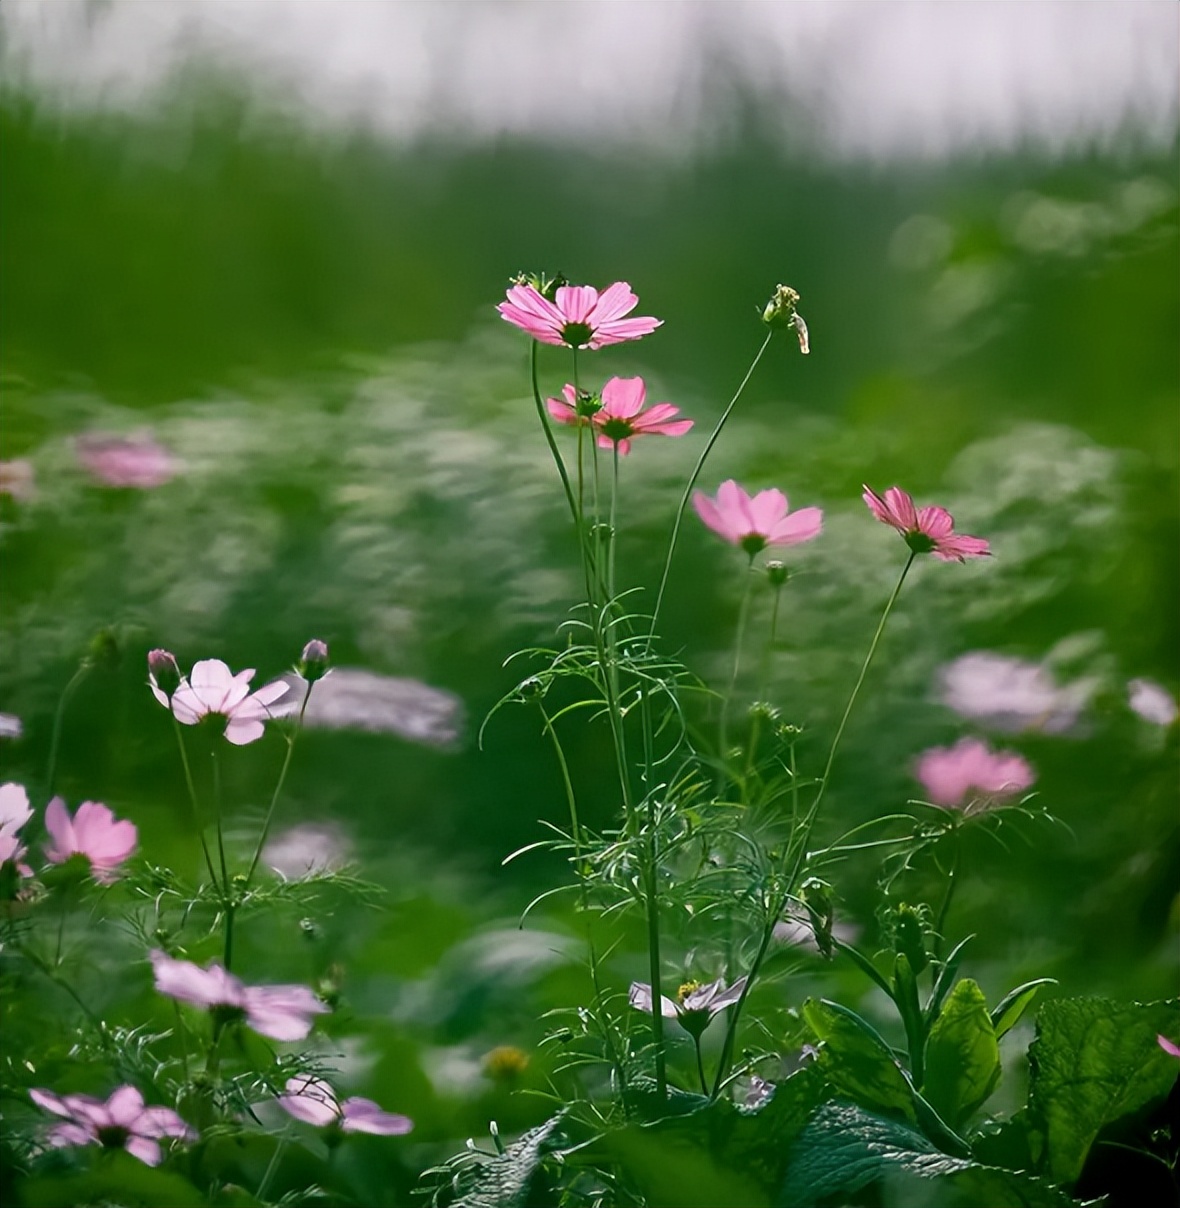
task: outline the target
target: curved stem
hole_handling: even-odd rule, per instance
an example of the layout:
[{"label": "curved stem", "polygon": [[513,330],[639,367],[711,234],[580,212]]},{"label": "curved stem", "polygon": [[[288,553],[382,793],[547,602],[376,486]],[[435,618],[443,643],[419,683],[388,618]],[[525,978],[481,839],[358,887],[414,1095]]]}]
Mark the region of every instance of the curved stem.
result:
[{"label": "curved stem", "polygon": [[180,754],[187,788],[193,813],[194,822],[211,882],[223,897],[228,887],[222,888],[219,883],[208,845],[205,838],[195,786],[180,726],[170,708],[170,714]]},{"label": "curved stem", "polygon": [[710,436],[687,482],[678,506],[652,618],[649,640],[654,636],[667,586],[668,579],[682,521],[689,499],[707,459],[729,417],[760,361],[775,332],[770,329],[738,387]]},{"label": "curved stem", "polygon": [[90,670],[90,663],[83,661],[63,689],[55,711],[51,735],[51,741],[47,771],[47,796],[52,797],[54,792],[61,733],[65,709],[70,696]]},{"label": "curved stem", "polygon": [[956,888],[961,859],[961,843],[959,830],[957,826],[952,831],[953,852],[946,887],[935,925],[933,939],[933,957],[940,960],[944,941],[944,928],[953,896]]}]

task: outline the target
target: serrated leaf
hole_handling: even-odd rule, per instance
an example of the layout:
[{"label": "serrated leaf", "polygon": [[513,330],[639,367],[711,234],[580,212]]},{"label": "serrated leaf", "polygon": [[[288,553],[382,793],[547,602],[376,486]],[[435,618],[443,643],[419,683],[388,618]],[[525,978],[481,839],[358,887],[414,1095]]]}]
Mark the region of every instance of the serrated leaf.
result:
[{"label": "serrated leaf", "polygon": [[1107,1125],[1168,1094],[1176,1079],[1176,1062],[1157,1045],[1157,1033],[1173,1035],[1180,1031],[1180,1000],[1149,1004],[1125,1004],[1101,998],[1076,998],[1045,1003],[1038,1014],[1037,1033],[1028,1053],[1031,1071],[1029,1109],[1046,1134],[1049,1174],[1057,1181],[1070,1185],[1077,1179],[1098,1133]]},{"label": "serrated leaf", "polygon": [[886,1203],[895,1205],[936,1204],[941,1208],[1067,1208],[1076,1203],[1057,1188],[1031,1176],[940,1153],[921,1134],[902,1123],[877,1117],[852,1105],[829,1103],[821,1108],[793,1146],[787,1174],[776,1202],[779,1208],[811,1208],[834,1196],[841,1203],[873,1184],[887,1189]]},{"label": "serrated leaf", "polygon": [[976,982],[963,978],[954,986],[930,1032],[926,1049],[926,1076],[922,1088],[923,1095],[952,1128],[957,1128],[981,1106],[996,1088],[1002,1074],[998,1043],[984,996]]},{"label": "serrated leaf", "polygon": [[915,1116],[911,1089],[890,1049],[869,1024],[849,1010],[827,1002],[808,1000],[803,1007],[803,1015],[818,1039],[823,1042],[817,1061],[820,1070],[838,1092],[868,1109],[900,1114],[914,1122]]},{"label": "serrated leaf", "polygon": [[538,1174],[545,1157],[558,1146],[558,1135],[564,1113],[560,1113],[541,1125],[525,1133],[500,1156],[491,1158],[481,1164],[459,1199],[454,1201],[454,1208],[525,1208],[538,1201],[534,1199]]}]

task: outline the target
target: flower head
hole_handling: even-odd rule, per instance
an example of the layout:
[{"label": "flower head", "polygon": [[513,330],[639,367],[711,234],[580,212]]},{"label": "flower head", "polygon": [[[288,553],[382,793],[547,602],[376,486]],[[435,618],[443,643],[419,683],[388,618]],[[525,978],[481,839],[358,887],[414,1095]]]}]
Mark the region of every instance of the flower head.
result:
[{"label": "flower head", "polygon": [[97,880],[108,884],[114,880],[114,872],[137,848],[137,828],[129,821],[115,819],[111,810],[104,804],[88,801],[81,804],[72,820],[61,796],[54,797],[46,807],[45,824],[52,843],[45,848],[46,859],[55,864],[63,864],[73,856],[80,855],[87,859]]},{"label": "flower head", "polygon": [[776,489],[764,490],[751,498],[732,478],[721,484],[714,500],[698,490],[693,497],[694,506],[702,521],[726,540],[739,546],[752,556],[767,546],[789,546],[812,540],[822,530],[822,510],[815,507],[807,507],[790,514],[786,495]]},{"label": "flower head", "polygon": [[674,419],[680,410],[669,403],[658,403],[644,411],[645,385],[641,377],[626,379],[614,377],[604,385],[600,399],[580,393],[569,383],[563,389],[563,399],[550,398],[546,402],[547,408],[554,419],[565,424],[576,426],[589,423],[597,430],[597,444],[604,449],[615,449],[624,456],[630,451],[631,439],[640,435],[657,434],[681,437],[693,427],[693,420]]},{"label": "flower head", "polygon": [[268,706],[288,692],[290,686],[283,680],[273,681],[251,694],[248,686],[255,673],[254,669],[246,669],[235,675],[221,659],[197,661],[188,680],[182,678],[170,697],[153,671],[149,676],[151,689],[159,702],[170,709],[177,720],[186,725],[195,725],[208,715],[226,718],[225,738],[236,745],[245,745],[261,737],[264,731],[264,721],[270,717]]},{"label": "flower head", "polygon": [[[0,787],[0,867],[11,863],[20,877],[32,877],[32,869],[22,862],[27,850],[19,837],[19,832],[32,815],[27,793],[23,786],[15,783],[6,783]],[[11,878],[10,885],[15,885],[15,878]]]},{"label": "flower head", "polygon": [[308,1075],[300,1075],[286,1081],[284,1094],[277,1097],[276,1102],[294,1118],[318,1127],[334,1126],[344,1133],[360,1132],[378,1135],[404,1135],[412,1130],[414,1121],[403,1115],[386,1112],[373,1101],[366,1098],[352,1097],[340,1102],[331,1086],[323,1079]]},{"label": "flower head", "polygon": [[965,738],[949,748],[934,748],[925,752],[916,763],[915,774],[933,804],[950,809],[963,809],[968,813],[989,807],[997,802],[1025,791],[1035,782],[1035,773],[1023,757],[1012,752],[993,751],[979,739]]},{"label": "flower head", "polygon": [[302,678],[309,684],[317,681],[327,674],[329,662],[329,651],[326,643],[319,639],[312,639],[305,643],[297,669]]},{"label": "flower head", "polygon": [[[660,1012],[663,1017],[675,1020],[692,1035],[699,1036],[718,1013],[739,1000],[745,989],[747,979],[744,975],[727,988],[724,978],[708,983],[690,981],[680,986],[675,1000],[661,994]],[[653,997],[650,984],[632,982],[629,992],[629,1002],[632,1007],[650,1014],[653,1010]]]},{"label": "flower head", "polygon": [[176,463],[171,453],[146,433],[139,433],[131,438],[97,435],[82,436],[77,442],[76,451],[78,460],[98,483],[115,488],[152,489],[169,481],[176,473]]},{"label": "flower head", "polygon": [[163,1158],[158,1138],[165,1137],[192,1139],[196,1134],[175,1112],[167,1108],[146,1106],[140,1093],[134,1086],[124,1085],[113,1092],[106,1102],[84,1094],[59,1096],[47,1090],[31,1089],[28,1094],[35,1104],[54,1115],[65,1118],[65,1122],[54,1126],[48,1137],[49,1143],[55,1147],[97,1144],[109,1149],[123,1149],[150,1166],[159,1165]]},{"label": "flower head", "polygon": [[155,986],[160,993],[181,1001],[210,1009],[227,1021],[240,1020],[259,1034],[281,1041],[302,1040],[310,1033],[313,1016],[329,1011],[309,988],[299,985],[283,985],[248,987],[218,964],[203,968],[193,963],[169,957],[160,950],[151,952]]},{"label": "flower head", "polygon": [[600,294],[593,287],[561,285],[556,289],[554,301],[550,301],[531,284],[515,283],[507,292],[506,301],[498,305],[497,310],[505,320],[519,327],[539,342],[593,350],[609,345],[640,338],[654,331],[663,321],[650,317],[625,318],[639,301],[627,282],[615,282]]},{"label": "flower head", "polygon": [[876,518],[900,531],[913,553],[932,553],[943,561],[964,561],[968,558],[982,557],[990,554],[989,543],[983,539],[953,533],[953,519],[948,511],[938,506],[928,506],[916,510],[912,497],[896,486],[889,488],[883,498],[864,485],[863,499]]}]

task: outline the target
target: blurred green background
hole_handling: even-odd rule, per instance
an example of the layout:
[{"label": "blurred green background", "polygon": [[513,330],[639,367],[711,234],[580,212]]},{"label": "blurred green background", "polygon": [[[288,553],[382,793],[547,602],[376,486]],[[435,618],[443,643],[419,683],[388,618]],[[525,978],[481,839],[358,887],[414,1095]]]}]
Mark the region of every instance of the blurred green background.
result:
[{"label": "blurred green background", "polygon": [[[508,1132],[546,1111],[485,1070],[484,1054],[503,1043],[531,1054],[525,1084],[544,1085],[543,1010],[578,1002],[587,990],[569,918],[556,906],[515,930],[520,910],[564,871],[545,855],[499,863],[565,813],[558,774],[533,712],[502,711],[477,747],[479,723],[518,676],[501,664],[517,648],[550,642],[578,595],[567,515],[528,394],[526,340],[492,310],[516,270],[542,269],[601,286],[625,278],[665,325],[649,339],[582,358],[584,380],[636,374],[698,423],[683,441],[640,442],[623,468],[621,578],[653,588],[682,482],[763,336],[756,313],[780,280],[799,289],[814,351],[803,359],[788,336],[774,341],[701,479],[710,492],[727,476],[826,509],[824,538],[793,553],[768,695],[806,733],[800,757],[816,771],[905,550],[861,505],[859,484],[900,484],[994,545],[988,565],[922,564],[907,587],[847,736],[828,801],[828,833],[898,808],[919,791],[909,772],[923,748],[989,729],[961,718],[940,700],[940,667],[979,650],[1040,664],[1078,707],[993,738],[1035,764],[1042,803],[1069,828],[1024,826],[972,845],[951,929],[976,934],[969,970],[993,996],[1024,976],[1058,976],[1064,992],[1151,998],[1174,992],[1180,882],[1176,732],[1128,709],[1127,681],[1143,676],[1178,691],[1178,150],[1128,136],[1111,149],[967,151],[937,161],[874,163],[822,156],[778,137],[765,96],[737,95],[728,138],[676,156],[513,135],[485,141],[429,136],[395,146],[373,131],[316,129],[227,73],[188,75],[144,109],[66,108],[10,77],[0,94],[1,458],[31,463],[34,490],[0,497],[3,591],[0,709],[21,719],[22,737],[0,741],[0,779],[21,781],[41,806],[55,706],[96,631],[113,626],[121,658],[85,678],[65,712],[58,788],[70,802],[102,800],[140,825],[143,853],[195,876],[198,861],[169,725],[143,683],[149,647],[260,669],[256,684],[288,669],[309,637],[326,639],[338,665],[394,678],[386,693],[358,677],[339,704],[351,728],[310,730],[297,749],[280,825],[323,824],[313,841],[343,846],[388,893],[380,909],[327,902],[310,932],[292,917],[246,925],[244,965],[265,979],[341,976],[347,1010],[332,1023],[348,1084],[419,1121],[413,1138],[382,1161],[399,1197],[428,1158],[497,1117]],[[688,518],[663,624],[668,647],[716,686],[726,679],[741,586],[741,557]],[[112,489],[78,461],[78,437],[146,433],[175,455],[177,474],[155,490]],[[277,735],[223,758],[242,836],[265,804],[284,750]],[[567,743],[591,825],[610,825],[605,729],[569,725]],[[819,985],[855,1000],[867,987],[804,953],[763,995],[767,1011],[788,1009]],[[873,945],[877,866],[865,860],[837,873],[842,915]],[[100,977],[114,957],[89,954],[96,996],[129,1019],[150,1000],[146,965],[137,1006]],[[541,352],[543,389],[558,392],[569,363],[556,349]],[[620,989],[643,969],[637,953],[621,950],[610,971]],[[706,938],[674,927],[673,961]],[[768,600],[755,598],[751,633],[765,635]],[[902,892],[932,893],[919,875]]]}]

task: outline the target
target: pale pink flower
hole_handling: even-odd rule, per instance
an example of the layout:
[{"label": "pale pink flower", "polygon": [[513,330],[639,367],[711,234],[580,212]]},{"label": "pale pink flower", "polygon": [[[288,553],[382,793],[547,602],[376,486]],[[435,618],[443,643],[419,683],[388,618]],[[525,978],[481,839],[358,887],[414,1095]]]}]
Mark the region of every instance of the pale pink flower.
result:
[{"label": "pale pink flower", "polygon": [[1035,773],[1023,757],[1013,752],[993,751],[979,739],[965,738],[949,748],[932,748],[920,757],[915,768],[916,778],[921,782],[931,803],[946,808],[962,808],[968,813],[987,808],[1001,800],[1022,793],[1034,783]]},{"label": "pale pink flower", "polygon": [[991,554],[987,540],[953,533],[953,517],[944,508],[930,505],[916,510],[912,497],[896,486],[889,488],[882,498],[867,486],[863,486],[863,499],[878,520],[898,530],[914,553],[932,553],[941,560],[962,562],[969,558],[982,557]]},{"label": "pale pink flower", "polygon": [[285,1093],[277,1097],[276,1102],[294,1118],[317,1127],[336,1126],[344,1133],[366,1133],[389,1136],[406,1134],[413,1129],[413,1121],[404,1115],[386,1112],[373,1101],[366,1098],[352,1097],[340,1102],[330,1084],[320,1078],[304,1075],[291,1078],[285,1083]]},{"label": "pale pink flower", "polygon": [[19,832],[32,815],[26,790],[20,784],[6,783],[0,787],[0,866],[11,862],[22,877],[32,877],[32,869],[22,861],[28,850],[19,838]]},{"label": "pale pink flower", "polygon": [[1128,702],[1131,709],[1145,720],[1162,727],[1170,726],[1175,722],[1180,711],[1174,698],[1162,685],[1145,678],[1137,678],[1127,682]]},{"label": "pale pink flower", "polygon": [[128,820],[117,821],[109,808],[103,804],[89,801],[81,803],[72,821],[62,798],[55,796],[46,807],[45,824],[52,842],[45,850],[46,859],[55,864],[63,864],[74,855],[82,855],[89,861],[96,880],[108,884],[115,879],[114,872],[137,849],[137,828]]},{"label": "pale pink flower", "polygon": [[54,1126],[48,1134],[49,1143],[56,1147],[98,1144],[109,1149],[123,1149],[150,1166],[157,1166],[163,1160],[158,1138],[194,1139],[196,1134],[174,1111],[163,1107],[147,1107],[140,1092],[129,1084],[114,1091],[106,1102],[85,1094],[57,1095],[45,1089],[30,1089],[29,1094],[35,1104],[50,1113],[65,1118],[66,1122]]},{"label": "pale pink flower", "polygon": [[79,461],[95,480],[104,485],[118,488],[151,489],[167,483],[175,474],[177,466],[172,454],[148,434],[141,432],[130,438],[92,434],[80,437],[76,444],[76,454]]},{"label": "pale pink flower", "polygon": [[517,284],[508,289],[506,301],[498,305],[497,310],[505,320],[519,327],[539,342],[595,350],[605,346],[640,338],[654,331],[663,321],[650,317],[625,318],[639,301],[627,282],[616,282],[600,293],[591,286],[559,286],[552,303],[530,284]]},{"label": "pale pink flower", "polygon": [[648,434],[682,436],[692,428],[693,420],[674,419],[680,409],[668,403],[658,403],[644,411],[645,385],[641,377],[626,379],[614,377],[603,386],[600,404],[591,409],[579,396],[574,386],[567,384],[563,389],[563,399],[549,398],[546,404],[551,415],[560,422],[575,426],[589,422],[597,431],[597,443],[603,449],[617,448],[618,453],[625,456],[629,452],[632,437]]},{"label": "pale pink flower", "polygon": [[217,1011],[227,1018],[239,1018],[259,1034],[281,1041],[302,1040],[310,1033],[313,1015],[326,1013],[329,1009],[309,988],[299,985],[280,985],[248,987],[216,962],[205,969],[191,962],[172,958],[156,949],[149,955],[153,965],[155,988],[161,993],[178,1000]]},{"label": "pale pink flower", "polygon": [[[738,1001],[745,989],[747,979],[744,975],[727,988],[724,979],[703,984],[693,980],[679,986],[675,1000],[661,994],[660,1013],[665,1018],[674,1019],[692,1035],[699,1036],[717,1014]],[[653,1013],[653,997],[651,985],[634,981],[629,988],[629,1004],[634,1008],[649,1014]]]},{"label": "pale pink flower", "polygon": [[1100,679],[1091,675],[1060,687],[1048,666],[990,652],[978,651],[960,656],[940,671],[942,702],[958,713],[986,727],[1013,733],[1035,728],[1049,734],[1065,734],[1075,728],[1083,711],[1100,686]]},{"label": "pale pink flower", "polygon": [[714,500],[698,490],[693,497],[694,507],[704,523],[728,541],[739,546],[752,556],[767,546],[789,546],[808,541],[818,536],[822,528],[822,510],[811,506],[790,514],[786,495],[777,489],[765,490],[751,497],[733,480],[727,480],[720,487]]},{"label": "pale pink flower", "polygon": [[1174,1057],[1180,1058],[1180,1045],[1175,1044],[1166,1037],[1161,1034],[1157,1035],[1157,1042],[1164,1051]]},{"label": "pale pink flower", "polygon": [[264,721],[271,716],[268,706],[275,702],[290,689],[284,680],[273,681],[250,695],[248,686],[255,673],[254,669],[246,669],[234,675],[222,660],[210,659],[195,663],[190,677],[182,680],[170,698],[157,681],[154,674],[149,675],[151,689],[159,702],[170,709],[178,721],[186,725],[195,725],[208,715],[224,717],[227,722],[225,737],[236,745],[244,745],[259,739],[264,733]]},{"label": "pale pink flower", "polygon": [[36,494],[34,469],[32,463],[25,459],[0,460],[0,494],[7,494],[19,502],[27,501],[33,498]]}]

